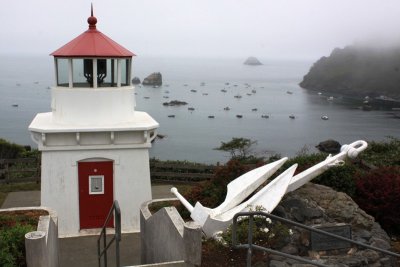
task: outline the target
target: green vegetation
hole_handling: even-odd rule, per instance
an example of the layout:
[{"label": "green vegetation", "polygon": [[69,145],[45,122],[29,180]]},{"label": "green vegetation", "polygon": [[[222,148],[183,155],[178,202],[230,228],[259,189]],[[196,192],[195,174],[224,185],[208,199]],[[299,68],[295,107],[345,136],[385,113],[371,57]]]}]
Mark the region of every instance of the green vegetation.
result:
[{"label": "green vegetation", "polygon": [[252,152],[252,147],[258,142],[245,138],[238,138],[234,137],[228,142],[221,142],[221,143],[220,147],[214,149],[216,150],[225,151],[225,152],[229,152],[230,154],[231,159],[238,160],[242,162],[253,163],[259,162],[258,161],[262,158],[257,158]]},{"label": "green vegetation", "polygon": [[33,218],[28,216],[18,215],[0,215],[0,266],[8,267],[21,266],[26,266],[25,255],[25,234],[35,230],[38,222],[37,218]]},{"label": "green vegetation", "polygon": [[[255,215],[252,227],[253,236],[253,240],[254,244],[264,247],[275,249],[279,249],[289,243],[290,237],[294,232],[284,224],[278,221],[273,221],[267,217]],[[237,226],[237,241],[242,244],[247,243],[249,224],[249,217],[238,217]],[[225,232],[220,235],[220,242],[228,244],[232,244],[232,225]],[[262,206],[258,206],[253,209],[255,211],[263,211],[265,210]]]},{"label": "green vegetation", "polygon": [[400,47],[382,48],[376,48],[357,46],[348,46],[342,49],[335,48],[329,57],[323,57],[313,64],[309,72],[300,84],[301,87],[308,89],[325,91],[342,94],[363,96],[377,97],[383,95],[394,98],[400,99]]}]

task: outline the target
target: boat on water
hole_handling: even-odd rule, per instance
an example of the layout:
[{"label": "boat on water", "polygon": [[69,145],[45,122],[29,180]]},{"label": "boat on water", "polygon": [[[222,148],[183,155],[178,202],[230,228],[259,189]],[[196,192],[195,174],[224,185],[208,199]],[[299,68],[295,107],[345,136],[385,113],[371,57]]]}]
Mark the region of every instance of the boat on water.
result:
[{"label": "boat on water", "polygon": [[295,119],[296,118],[295,115],[291,114],[292,115],[289,115],[290,120],[291,119]]},{"label": "boat on water", "polygon": [[226,93],[228,91],[224,89],[223,89],[220,91]]},{"label": "boat on water", "polygon": [[169,118],[175,118],[175,115],[168,115]]},{"label": "boat on water", "polygon": [[244,116],[242,115],[236,115],[237,118],[242,118]]},{"label": "boat on water", "polygon": [[212,119],[216,117],[213,115],[209,115],[208,118],[212,118]]},{"label": "boat on water", "polygon": [[328,120],[330,118],[326,115],[324,115],[320,117],[322,118],[320,119],[324,120]]},{"label": "boat on water", "polygon": [[257,108],[253,108],[252,111],[255,112],[259,110]]},{"label": "boat on water", "polygon": [[335,97],[331,96],[327,98],[327,101],[333,101],[335,99],[333,98]]},{"label": "boat on water", "polygon": [[293,94],[293,92],[289,91],[285,92],[288,94]]},{"label": "boat on water", "polygon": [[269,115],[261,115],[261,119],[262,118],[268,119],[269,117]]},{"label": "boat on water", "polygon": [[225,111],[229,111],[231,109],[229,107],[225,107],[224,109]]},{"label": "boat on water", "polygon": [[254,89],[250,92],[255,93],[256,93],[256,89],[255,91]]},{"label": "boat on water", "polygon": [[234,97],[239,99],[243,97],[240,95],[235,95]]},{"label": "boat on water", "polygon": [[196,109],[192,107],[189,107],[188,110],[190,111],[194,111]]},{"label": "boat on water", "polygon": [[192,92],[197,92],[197,90],[191,89],[193,90],[189,90]]},{"label": "boat on water", "polygon": [[12,107],[18,107],[18,104],[12,104]]}]

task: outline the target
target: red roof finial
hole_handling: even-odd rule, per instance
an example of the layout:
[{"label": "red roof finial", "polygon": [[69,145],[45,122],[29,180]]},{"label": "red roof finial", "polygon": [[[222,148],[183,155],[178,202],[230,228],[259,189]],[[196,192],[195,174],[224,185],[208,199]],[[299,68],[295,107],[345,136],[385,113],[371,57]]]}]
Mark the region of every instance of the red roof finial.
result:
[{"label": "red roof finial", "polygon": [[88,19],[87,21],[89,25],[89,29],[96,29],[97,18],[93,16],[93,5],[91,2],[91,15]]}]

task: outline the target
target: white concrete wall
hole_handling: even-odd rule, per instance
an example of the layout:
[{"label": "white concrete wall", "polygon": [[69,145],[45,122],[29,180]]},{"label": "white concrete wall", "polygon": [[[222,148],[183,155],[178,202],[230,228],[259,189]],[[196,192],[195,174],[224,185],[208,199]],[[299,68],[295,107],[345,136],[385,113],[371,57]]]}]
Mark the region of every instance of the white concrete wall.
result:
[{"label": "white concrete wall", "polygon": [[104,122],[110,122],[118,123],[130,121],[134,112],[134,105],[135,99],[133,86],[127,86],[125,87],[116,88],[112,87],[98,89],[90,88],[76,88],[54,87],[52,89],[52,98],[51,107],[52,109],[54,122],[61,123],[72,123],[80,125],[91,124],[104,124]]},{"label": "white concrete wall", "polygon": [[148,148],[142,149],[124,149],[102,150],[57,151],[42,151],[42,160],[41,205],[50,207],[58,213],[59,217],[59,236],[71,236],[79,234],[79,202],[78,179],[78,167],[77,162],[85,159],[98,158],[114,160],[114,199],[118,201],[121,209],[122,231],[127,232],[139,231],[139,212],[141,203],[151,199],[151,188]]}]

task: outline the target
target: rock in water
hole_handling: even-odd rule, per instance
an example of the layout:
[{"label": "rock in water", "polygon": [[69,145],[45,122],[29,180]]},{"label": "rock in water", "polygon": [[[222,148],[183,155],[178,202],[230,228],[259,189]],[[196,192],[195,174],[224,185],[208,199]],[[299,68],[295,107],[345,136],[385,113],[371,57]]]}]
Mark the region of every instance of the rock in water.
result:
[{"label": "rock in water", "polygon": [[321,142],[315,147],[318,148],[321,152],[334,153],[339,153],[341,148],[341,147],[340,143],[334,140],[327,140],[322,142]]},{"label": "rock in water", "polygon": [[161,86],[162,84],[162,77],[161,73],[157,72],[151,74],[144,79],[142,83],[143,85],[156,86]]},{"label": "rock in water", "polygon": [[140,84],[141,82],[139,77],[134,77],[132,80],[132,84],[137,85],[135,84]]},{"label": "rock in water", "polygon": [[250,65],[254,66],[261,65],[263,64],[255,57],[249,57],[249,59],[248,57],[244,63],[246,65]]}]

